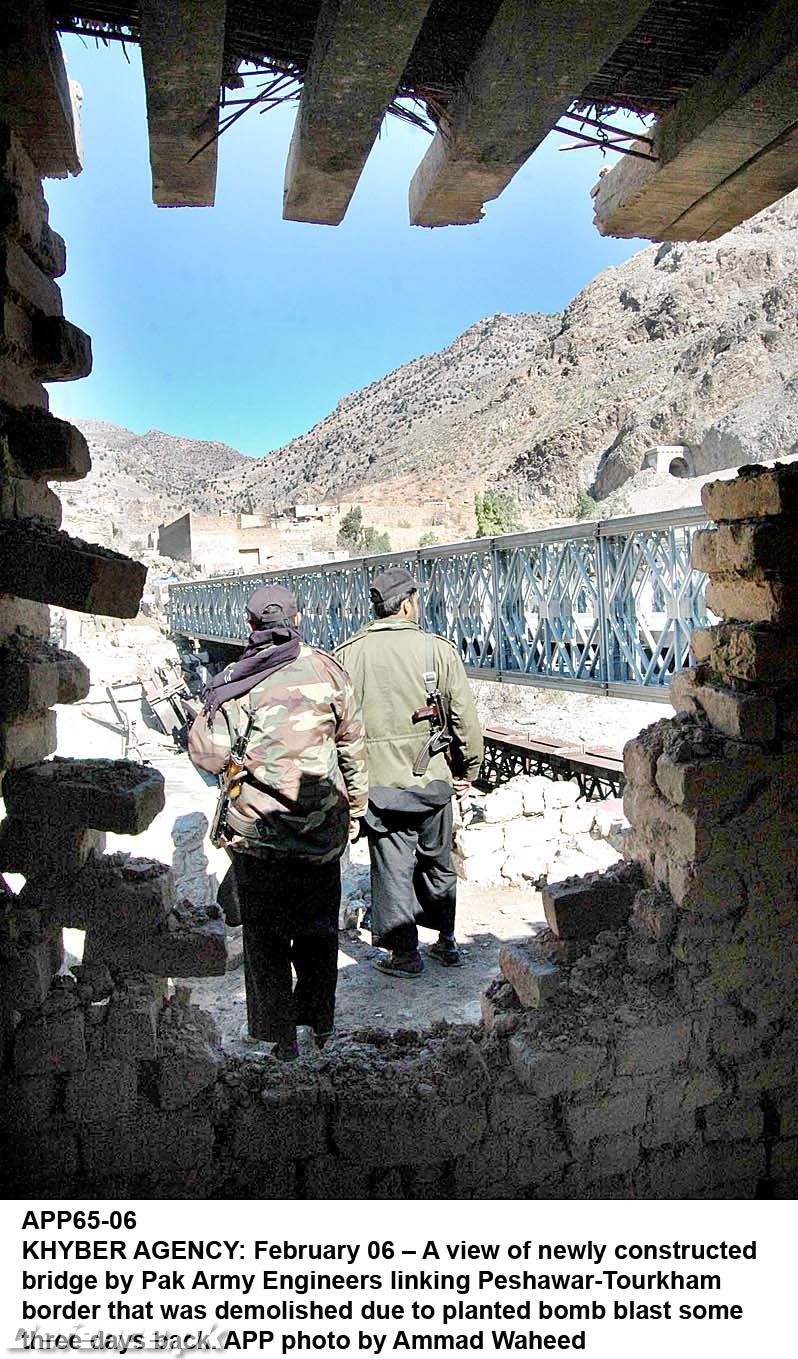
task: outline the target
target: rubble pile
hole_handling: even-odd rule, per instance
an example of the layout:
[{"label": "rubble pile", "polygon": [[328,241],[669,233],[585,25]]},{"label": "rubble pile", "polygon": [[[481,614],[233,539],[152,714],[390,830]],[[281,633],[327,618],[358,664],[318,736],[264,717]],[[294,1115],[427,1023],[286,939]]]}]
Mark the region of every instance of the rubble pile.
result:
[{"label": "rubble pile", "polygon": [[485,886],[505,884],[537,884],[609,866],[618,858],[626,824],[621,799],[611,798],[594,804],[581,797],[577,781],[558,781],[538,775],[518,775],[485,795],[475,794],[472,809],[456,829],[454,864],[460,878]]}]

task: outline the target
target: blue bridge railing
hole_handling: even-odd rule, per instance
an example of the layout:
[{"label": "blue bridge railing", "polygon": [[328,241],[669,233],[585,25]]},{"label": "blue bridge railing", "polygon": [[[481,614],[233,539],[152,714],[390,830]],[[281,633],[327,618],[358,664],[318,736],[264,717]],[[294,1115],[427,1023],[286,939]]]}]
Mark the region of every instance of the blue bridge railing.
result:
[{"label": "blue bridge railing", "polygon": [[423,625],[455,642],[469,674],[477,678],[644,698],[661,698],[674,673],[688,663],[691,629],[706,626],[705,576],[689,565],[693,532],[708,522],[699,508],[574,525],[278,571],[226,576],[171,585],[167,614],[173,633],[234,645],[243,645],[245,602],[257,585],[273,579],[289,586],[299,598],[304,614],[303,632],[309,641],[330,651],[371,618],[368,589],[372,574],[389,563],[406,566],[420,583]]}]

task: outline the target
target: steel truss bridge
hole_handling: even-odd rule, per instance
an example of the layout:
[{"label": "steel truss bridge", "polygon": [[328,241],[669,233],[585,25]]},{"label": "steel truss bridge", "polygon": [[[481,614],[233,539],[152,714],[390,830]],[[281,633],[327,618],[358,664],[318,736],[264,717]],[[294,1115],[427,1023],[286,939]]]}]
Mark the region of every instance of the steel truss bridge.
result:
[{"label": "steel truss bridge", "polygon": [[226,576],[170,586],[167,614],[173,633],[234,646],[244,645],[246,599],[258,585],[275,580],[292,588],[304,612],[303,632],[308,641],[330,651],[372,618],[368,589],[372,575],[388,564],[405,566],[419,582],[423,625],[455,643],[470,676],[474,678],[649,699],[663,698],[673,674],[688,663],[691,629],[706,626],[705,576],[690,567],[691,540],[695,530],[708,522],[698,508],[600,521],[291,569]]}]

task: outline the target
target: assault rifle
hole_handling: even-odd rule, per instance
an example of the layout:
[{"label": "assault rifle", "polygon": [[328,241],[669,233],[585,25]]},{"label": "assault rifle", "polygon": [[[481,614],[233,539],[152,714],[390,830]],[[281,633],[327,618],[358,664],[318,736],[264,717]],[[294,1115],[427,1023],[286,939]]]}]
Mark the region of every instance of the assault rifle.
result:
[{"label": "assault rifle", "polygon": [[[416,710],[411,716],[414,724],[424,721],[430,722],[430,734],[414,762],[412,771],[415,776],[422,776],[426,771],[432,757],[442,752],[450,762],[450,748],[453,740],[449,727],[449,717],[445,701],[440,691],[427,685],[427,704]],[[436,676],[424,674],[425,681],[430,677],[434,685]]]},{"label": "assault rifle", "polygon": [[245,760],[248,743],[255,719],[255,712],[250,712],[246,727],[243,732],[238,734],[231,747],[231,752],[223,771],[219,774],[220,791],[215,814],[209,835],[212,844],[217,847],[223,846],[229,803],[237,799],[241,792],[241,784],[246,775]]}]

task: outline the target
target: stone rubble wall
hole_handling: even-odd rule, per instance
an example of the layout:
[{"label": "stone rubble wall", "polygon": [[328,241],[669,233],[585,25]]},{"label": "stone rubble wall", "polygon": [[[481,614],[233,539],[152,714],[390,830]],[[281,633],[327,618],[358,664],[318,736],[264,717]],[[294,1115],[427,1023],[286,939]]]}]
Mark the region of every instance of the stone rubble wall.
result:
[{"label": "stone rubble wall", "polygon": [[[526,944],[504,945],[499,975],[483,996],[483,1025],[385,1033],[368,1029],[285,1066],[266,1054],[239,1061],[223,1054],[213,1020],[191,1003],[190,986],[166,981],[224,971],[224,927],[214,904],[181,891],[199,873],[194,826],[179,828],[173,866],[103,852],[105,831],[138,832],[163,806],[163,787],[154,772],[125,761],[46,761],[55,746],[52,705],[85,696],[89,677],[79,662],[49,645],[48,603],[128,616],[138,608],[143,568],[59,533],[59,504],[47,483],[86,475],[88,454],[79,433],[49,415],[42,381],[79,376],[89,368],[88,338],[64,320],[55,279],[65,268],[64,243],[50,230],[38,173],[18,139],[0,126],[0,536],[6,549],[0,586],[0,762],[7,815],[0,828],[0,872],[21,872],[26,884],[16,895],[0,880],[0,1123],[3,1187],[13,1196],[36,1192],[76,1195],[430,1198],[794,1197],[798,1180],[798,1109],[796,1000],[798,859],[798,663],[790,552],[781,550],[798,524],[798,485],[791,469],[753,470],[705,489],[706,511],[720,526],[697,541],[697,558],[711,572],[711,605],[725,620],[695,640],[696,667],[674,682],[676,719],[655,723],[626,748],[626,863],[544,887],[547,928]],[[483,821],[460,832],[464,863],[473,837],[495,838],[500,877],[517,853],[554,840],[541,830],[556,811],[560,831],[585,809],[553,806],[550,791],[523,785],[520,814],[498,815],[520,792],[500,788]],[[87,930],[84,962],[62,975],[61,931],[69,923]]]},{"label": "stone rubble wall", "polygon": [[541,776],[518,775],[485,795],[474,794],[472,808],[454,831],[454,866],[461,879],[485,886],[537,884],[587,871],[608,867],[619,857],[622,833],[626,825],[621,800],[613,798],[594,804],[581,797],[577,781],[558,781]]}]

